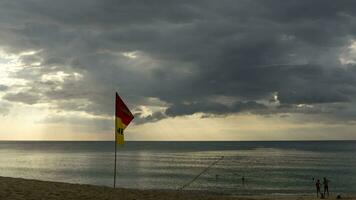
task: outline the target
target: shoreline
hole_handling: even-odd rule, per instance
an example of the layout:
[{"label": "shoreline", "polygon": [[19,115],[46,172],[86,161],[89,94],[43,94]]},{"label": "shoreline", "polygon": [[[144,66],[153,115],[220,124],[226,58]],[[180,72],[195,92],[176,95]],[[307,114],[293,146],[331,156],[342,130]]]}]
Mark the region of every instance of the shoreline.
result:
[{"label": "shoreline", "polygon": [[[246,196],[240,195],[228,196],[221,194],[215,194],[210,192],[186,190],[182,191],[172,190],[147,190],[139,189],[117,188],[116,189],[106,186],[100,186],[84,184],[78,184],[59,182],[45,181],[29,179],[6,177],[0,177],[0,199],[9,200],[24,200],[31,199],[35,200],[40,199],[71,200],[112,200],[116,199],[125,200],[137,200],[141,199],[146,200],[162,200],[166,199],[179,200],[229,200],[270,200],[274,199],[285,200],[289,200],[293,199],[298,200],[310,200],[319,199],[314,196],[308,195],[258,195]],[[356,200],[355,196],[351,196],[347,197],[342,197],[342,199],[352,200]],[[326,199],[336,199],[334,195]]]}]

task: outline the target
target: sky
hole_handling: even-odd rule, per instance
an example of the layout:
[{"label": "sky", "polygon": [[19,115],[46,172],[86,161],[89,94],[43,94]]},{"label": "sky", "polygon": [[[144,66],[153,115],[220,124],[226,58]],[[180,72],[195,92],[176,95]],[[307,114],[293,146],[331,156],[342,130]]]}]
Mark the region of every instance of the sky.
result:
[{"label": "sky", "polygon": [[136,117],[125,131],[126,140],[336,140],[356,139],[356,2],[347,0],[340,1],[318,0],[193,0],[155,0],[149,1],[127,0],[63,0],[59,1],[39,0],[1,0],[0,5],[0,140],[114,140],[114,102],[116,90]]}]

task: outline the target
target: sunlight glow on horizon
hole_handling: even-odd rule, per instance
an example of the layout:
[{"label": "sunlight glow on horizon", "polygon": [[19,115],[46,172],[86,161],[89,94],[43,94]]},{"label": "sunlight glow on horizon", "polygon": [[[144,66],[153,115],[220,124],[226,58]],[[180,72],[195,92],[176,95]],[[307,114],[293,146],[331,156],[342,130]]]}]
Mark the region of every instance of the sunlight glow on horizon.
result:
[{"label": "sunlight glow on horizon", "polygon": [[[295,114],[288,118],[284,118],[278,115],[274,116],[265,116],[247,113],[205,118],[202,112],[188,116],[172,117],[153,122],[142,124],[132,124],[126,132],[126,140],[191,140],[195,141],[202,140],[295,140],[303,139],[310,140],[329,138],[334,139],[342,138],[349,139],[356,139],[352,131],[355,125],[340,125],[298,122],[295,117],[302,114]],[[0,115],[0,140],[113,140],[113,128],[114,124],[113,117],[107,116],[97,116],[81,111],[59,111],[53,108],[50,101],[31,105],[15,102],[9,114],[5,115]],[[17,55],[13,54],[7,54],[3,51],[0,51],[0,74],[2,77],[0,84],[9,85],[23,85],[25,80],[11,78],[11,73],[23,67],[20,60],[21,56],[34,55],[40,51],[30,51],[21,53]],[[83,75],[77,72],[69,73],[62,71],[46,74],[41,77],[42,81],[52,81],[63,82],[68,79],[77,81],[82,79]],[[158,99],[152,98],[151,101],[155,101],[158,106],[138,106],[141,111],[141,115],[145,117],[151,115],[155,112],[166,110],[165,104]],[[215,98],[229,105],[235,100],[222,96]],[[328,133],[326,138],[324,133],[327,129],[334,130],[343,130],[343,133]],[[278,93],[273,93],[272,98],[275,103],[279,104]],[[76,102],[84,106],[89,103],[86,100],[76,99]],[[137,58],[136,52],[129,52],[126,57],[133,58]],[[300,104],[296,107],[313,107],[310,105],[304,104]],[[4,95],[0,92],[0,98]]]}]

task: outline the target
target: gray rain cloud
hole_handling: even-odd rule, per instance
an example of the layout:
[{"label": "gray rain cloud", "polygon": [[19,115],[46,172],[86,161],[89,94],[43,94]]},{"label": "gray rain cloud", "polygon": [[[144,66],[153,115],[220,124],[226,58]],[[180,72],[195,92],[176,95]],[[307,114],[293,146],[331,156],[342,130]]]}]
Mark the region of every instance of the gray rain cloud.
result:
[{"label": "gray rain cloud", "polygon": [[[356,56],[351,48],[356,35],[356,1],[309,1],[305,0],[291,1],[266,0],[256,1],[235,0],[207,1],[133,1],[87,0],[83,1],[5,0],[0,2],[0,48],[7,52],[16,54],[29,51],[36,51],[32,54],[21,56],[23,68],[11,77],[26,80],[26,86],[0,86],[0,90],[6,93],[3,100],[28,104],[48,102],[58,111],[81,111],[100,116],[109,116],[113,114],[113,92],[118,91],[140,119],[136,122],[142,123],[170,117],[200,113],[208,115],[223,115],[244,112],[259,114],[294,113],[319,114],[325,118],[343,121],[354,121],[356,114]],[[144,117],[142,107],[164,107]],[[16,92],[10,91],[16,87]]]}]

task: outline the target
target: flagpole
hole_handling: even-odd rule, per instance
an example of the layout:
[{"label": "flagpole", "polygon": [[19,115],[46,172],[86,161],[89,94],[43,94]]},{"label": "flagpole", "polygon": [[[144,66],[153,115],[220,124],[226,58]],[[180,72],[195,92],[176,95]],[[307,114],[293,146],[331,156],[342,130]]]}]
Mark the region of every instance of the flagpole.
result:
[{"label": "flagpole", "polygon": [[117,144],[116,137],[117,139],[116,134],[117,134],[116,131],[117,133],[116,129],[116,125],[117,121],[116,123],[117,120],[115,115],[115,141],[114,139],[115,147],[115,157],[114,172],[114,185],[113,183],[114,187],[113,185],[114,189],[116,186],[116,176],[117,160]]},{"label": "flagpole", "polygon": [[114,173],[114,189],[116,186],[116,175],[117,161],[117,148],[116,135],[116,131],[115,134],[115,142],[114,140],[115,146],[115,158]]},{"label": "flagpole", "polygon": [[119,142],[120,146],[124,144],[124,137],[123,132],[124,130],[134,118],[133,114],[132,114],[128,108],[117,93],[116,91],[115,108],[115,156],[114,175],[114,182],[113,186],[115,189],[116,185],[116,178],[117,172],[116,174],[117,164],[117,146]]}]

